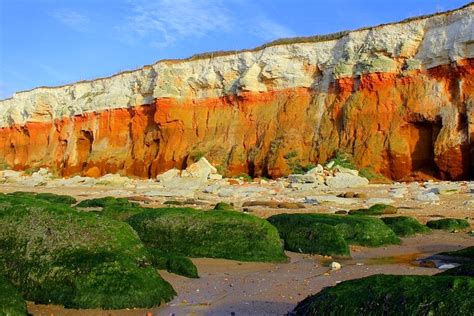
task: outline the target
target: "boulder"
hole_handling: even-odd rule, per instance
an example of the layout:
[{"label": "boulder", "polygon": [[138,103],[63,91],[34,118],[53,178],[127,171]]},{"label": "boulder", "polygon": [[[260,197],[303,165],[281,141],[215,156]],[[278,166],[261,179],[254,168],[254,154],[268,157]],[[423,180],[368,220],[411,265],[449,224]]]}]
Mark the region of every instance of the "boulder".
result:
[{"label": "boulder", "polygon": [[426,192],[421,192],[417,195],[415,199],[418,201],[423,202],[437,202],[440,200],[438,196],[434,193],[429,191],[424,191]]},{"label": "boulder", "polygon": [[160,182],[166,182],[173,179],[174,178],[179,177],[180,173],[179,169],[173,168],[157,176],[156,179]]},{"label": "boulder", "polygon": [[217,174],[217,169],[210,164],[206,158],[202,157],[199,161],[190,165],[182,174],[182,176],[184,176],[202,179],[203,180],[207,180],[211,174]]},{"label": "boulder", "polygon": [[315,175],[311,174],[292,174],[288,176],[288,180],[293,184],[294,183],[317,183],[318,181],[317,177]]},{"label": "boulder", "polygon": [[326,183],[330,188],[335,189],[352,188],[356,187],[367,186],[369,183],[368,179],[355,175],[347,173],[337,173],[334,177],[330,177],[326,179]]}]

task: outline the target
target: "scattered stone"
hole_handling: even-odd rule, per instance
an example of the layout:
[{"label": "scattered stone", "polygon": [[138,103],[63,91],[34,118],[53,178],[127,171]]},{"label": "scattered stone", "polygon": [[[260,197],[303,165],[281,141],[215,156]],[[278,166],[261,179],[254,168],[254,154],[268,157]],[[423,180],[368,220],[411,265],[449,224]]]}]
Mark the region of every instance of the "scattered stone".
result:
[{"label": "scattered stone", "polygon": [[341,265],[340,263],[336,262],[331,262],[330,266],[331,270],[336,271],[336,270],[340,270],[342,266]]},{"label": "scattered stone", "polygon": [[198,178],[204,181],[208,179],[211,174],[217,174],[217,169],[211,165],[205,157],[202,157],[199,161],[195,163],[190,165],[182,174],[182,176],[187,176],[195,178]]},{"label": "scattered stone", "polygon": [[166,182],[172,180],[172,179],[180,176],[180,172],[179,170],[174,168],[175,169],[171,169],[157,176],[156,179],[160,182]]},{"label": "scattered stone", "polygon": [[435,193],[431,192],[421,192],[416,196],[416,200],[422,202],[430,202],[432,203],[437,202],[440,200],[438,196]]},{"label": "scattered stone", "polygon": [[352,188],[356,187],[367,186],[369,183],[368,179],[351,174],[343,173],[338,173],[333,177],[331,177],[326,179],[326,183],[330,188],[335,189]]},{"label": "scattered stone", "polygon": [[318,180],[314,175],[310,174],[292,174],[288,176],[288,180],[293,184],[294,183],[317,183],[318,181]]},{"label": "scattered stone", "polygon": [[451,263],[446,263],[448,264],[443,264],[438,267],[438,269],[443,270],[445,270],[455,268],[457,267],[461,264]]},{"label": "scattered stone", "polygon": [[348,213],[348,211],[344,210],[337,210],[335,213],[335,214],[340,215],[347,215]]},{"label": "scattered stone", "polygon": [[350,205],[359,203],[359,201],[355,199],[347,198],[343,198],[332,195],[321,195],[319,196],[309,196],[305,197],[305,203],[310,204],[334,203],[337,204],[346,205]]}]

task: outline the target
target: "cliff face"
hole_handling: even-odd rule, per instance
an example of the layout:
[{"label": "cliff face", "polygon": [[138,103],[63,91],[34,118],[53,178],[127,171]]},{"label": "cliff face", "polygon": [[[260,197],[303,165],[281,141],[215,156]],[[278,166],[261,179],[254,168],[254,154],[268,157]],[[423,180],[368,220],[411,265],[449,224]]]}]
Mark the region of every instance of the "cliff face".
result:
[{"label": "cliff face", "polygon": [[212,55],[181,61],[163,61],[138,70],[119,74],[112,77],[52,88],[40,88],[15,94],[11,99],[0,101],[0,163],[16,169],[44,166],[59,170],[66,176],[79,173],[94,176],[116,172],[150,178],[172,167],[181,168],[198,156],[204,155],[215,165],[229,174],[248,173],[254,175],[281,176],[289,173],[292,165],[324,162],[340,150],[351,153],[360,167],[368,167],[394,179],[405,179],[417,173],[426,173],[445,179],[465,179],[474,175],[474,5],[459,10],[424,18],[351,32],[333,39],[271,46],[252,51]]}]

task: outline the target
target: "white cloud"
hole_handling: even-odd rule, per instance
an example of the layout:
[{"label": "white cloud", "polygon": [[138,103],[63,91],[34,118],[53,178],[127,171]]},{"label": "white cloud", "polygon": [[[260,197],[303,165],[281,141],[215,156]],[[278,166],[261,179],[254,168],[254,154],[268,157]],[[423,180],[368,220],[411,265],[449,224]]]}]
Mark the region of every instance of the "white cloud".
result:
[{"label": "white cloud", "polygon": [[213,33],[228,34],[235,32],[256,36],[265,40],[293,36],[293,31],[264,16],[237,16],[235,12],[242,0],[158,0],[154,1],[130,0],[133,13],[126,18],[126,23],[117,28],[121,34],[122,40],[135,44],[138,38],[146,38],[151,46],[162,48],[170,45],[175,42],[188,38],[200,38]]},{"label": "white cloud", "polygon": [[86,29],[90,21],[90,19],[85,15],[79,13],[75,11],[68,9],[61,9],[54,11],[51,15],[57,20],[61,23],[75,30],[81,31]]},{"label": "white cloud", "polygon": [[216,31],[228,31],[232,25],[232,20],[227,11],[220,0],[197,1],[189,0],[160,0],[153,2],[133,1],[133,15],[128,17],[127,25],[120,28],[123,30],[130,30],[141,37],[149,37],[153,39],[151,42],[153,46],[166,46],[179,39],[187,37],[194,37],[198,38]]},{"label": "white cloud", "polygon": [[253,33],[257,36],[264,40],[272,40],[280,38],[285,38],[295,36],[295,33],[290,29],[265,17],[261,17],[256,20],[256,24],[253,28]]}]

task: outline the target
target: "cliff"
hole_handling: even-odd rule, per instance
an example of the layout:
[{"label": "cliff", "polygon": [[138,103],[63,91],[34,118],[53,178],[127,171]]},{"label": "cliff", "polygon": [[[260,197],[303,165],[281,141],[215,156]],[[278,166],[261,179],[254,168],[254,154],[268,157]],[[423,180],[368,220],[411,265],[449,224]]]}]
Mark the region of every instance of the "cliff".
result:
[{"label": "cliff", "polygon": [[17,93],[10,99],[0,101],[0,164],[19,170],[33,167],[46,166],[59,171],[65,176],[76,174],[98,176],[107,173],[119,173],[151,178],[172,167],[184,168],[192,159],[204,155],[219,169],[230,175],[244,172],[252,175],[279,176],[289,174],[293,165],[325,162],[339,150],[352,154],[359,167],[368,167],[393,179],[406,179],[415,175],[427,174],[444,179],[465,179],[474,176],[474,3],[458,10],[330,36],[279,41],[253,50],[224,53],[211,53],[184,60],[161,61],[134,71],[121,73],[108,78],[80,82],[59,87],[43,87]]}]

